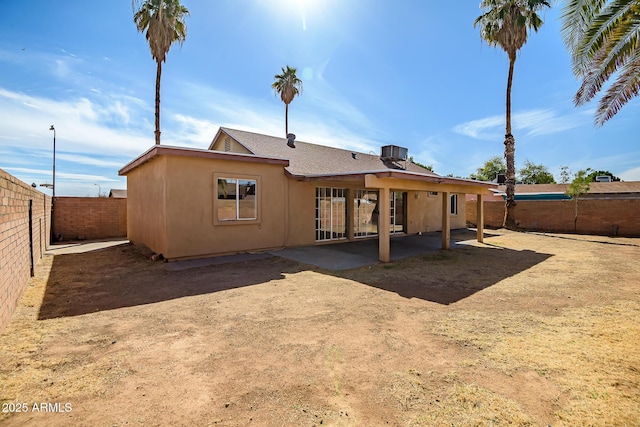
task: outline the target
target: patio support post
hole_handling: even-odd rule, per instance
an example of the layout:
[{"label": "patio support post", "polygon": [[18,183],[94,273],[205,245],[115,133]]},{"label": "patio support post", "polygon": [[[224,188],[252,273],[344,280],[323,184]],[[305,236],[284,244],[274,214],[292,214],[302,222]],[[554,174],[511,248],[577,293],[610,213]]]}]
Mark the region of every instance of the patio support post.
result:
[{"label": "patio support post", "polygon": [[355,191],[352,189],[347,189],[345,197],[346,203],[346,219],[347,235],[347,239],[350,241],[354,240],[355,217],[354,214],[354,201]]},{"label": "patio support post", "polygon": [[442,240],[442,249],[446,250],[450,248],[450,214],[451,210],[450,203],[450,192],[441,192],[442,196],[442,234],[441,232]]},{"label": "patio support post", "polygon": [[477,216],[476,220],[477,228],[477,240],[479,243],[483,243],[484,225],[483,195],[479,194],[477,196]]},{"label": "patio support post", "polygon": [[379,204],[378,208],[379,212],[378,225],[379,253],[379,260],[382,262],[390,262],[390,192],[389,188],[379,188]]}]

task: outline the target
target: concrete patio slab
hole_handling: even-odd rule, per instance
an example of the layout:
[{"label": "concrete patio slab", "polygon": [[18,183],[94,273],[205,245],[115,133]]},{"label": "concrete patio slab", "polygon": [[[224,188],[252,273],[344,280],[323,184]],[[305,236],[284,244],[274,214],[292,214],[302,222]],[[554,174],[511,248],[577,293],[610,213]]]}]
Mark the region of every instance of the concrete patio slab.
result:
[{"label": "concrete patio slab", "polygon": [[[369,239],[365,240],[349,241],[324,245],[289,248],[269,252],[274,255],[299,262],[317,266],[329,270],[346,270],[376,264],[379,258],[378,247],[378,239]],[[436,251],[441,250],[441,232],[436,232],[419,235],[404,235],[390,238],[390,248],[391,260],[395,261]],[[475,232],[467,229],[451,231],[451,248],[453,249],[464,242],[475,238]]]}]

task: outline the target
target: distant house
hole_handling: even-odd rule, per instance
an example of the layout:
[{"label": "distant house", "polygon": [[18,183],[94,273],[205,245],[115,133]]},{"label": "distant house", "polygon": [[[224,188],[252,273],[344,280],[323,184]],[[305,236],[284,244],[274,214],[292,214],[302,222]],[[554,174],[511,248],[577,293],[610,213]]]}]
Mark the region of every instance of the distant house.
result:
[{"label": "distant house", "polygon": [[127,198],[127,190],[119,189],[111,189],[108,197],[111,198]]},{"label": "distant house", "polygon": [[[579,197],[579,210],[577,222],[575,218],[575,202],[565,194],[570,184],[519,184],[515,185],[516,215],[516,223],[521,229],[561,232],[575,232],[589,234],[640,236],[640,181],[631,182],[591,182],[589,191]],[[504,218],[505,185],[491,190],[494,194],[483,198],[485,216],[481,220],[490,227],[500,227]],[[474,212],[477,205],[474,195],[467,195],[468,201],[467,221],[473,225],[476,221]]]},{"label": "distant house", "polygon": [[[640,181],[633,181],[629,182],[619,181],[613,182],[591,182],[589,192],[581,196],[581,199],[640,199]],[[570,184],[516,184],[515,189],[515,200],[567,200],[571,198],[565,194]],[[506,196],[506,185],[500,185],[490,190],[492,194],[484,199],[484,201],[504,201]],[[473,194],[467,196],[468,201],[476,200]]]},{"label": "distant house", "polygon": [[220,127],[207,150],[156,145],[122,168],[118,174],[127,176],[128,238],[134,243],[141,243],[170,259],[197,257],[371,238],[379,239],[380,260],[389,261],[389,237],[394,235],[443,230],[443,247],[449,247],[449,230],[466,227],[464,194],[488,195],[495,184],[440,176],[408,161],[406,150],[396,146],[382,147],[380,156]]}]

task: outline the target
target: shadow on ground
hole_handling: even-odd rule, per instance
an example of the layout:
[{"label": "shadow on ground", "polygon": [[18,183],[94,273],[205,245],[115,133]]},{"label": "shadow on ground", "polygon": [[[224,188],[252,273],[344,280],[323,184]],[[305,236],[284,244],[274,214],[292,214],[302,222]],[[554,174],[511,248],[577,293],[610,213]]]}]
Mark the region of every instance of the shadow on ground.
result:
[{"label": "shadow on ground", "polygon": [[165,263],[150,261],[133,245],[116,246],[93,252],[61,255],[55,255],[38,319],[49,319],[154,303],[185,297],[212,293],[285,279],[287,274],[311,270],[319,273],[352,280],[408,298],[417,298],[445,305],[457,302],[548,259],[552,255],[526,250],[519,251],[497,246],[465,244],[461,238],[454,249],[446,251],[434,249],[422,254],[387,264],[377,263],[347,270],[330,270],[277,256],[263,256],[249,260],[237,260],[231,263],[207,265],[182,270],[173,268]]},{"label": "shadow on ground", "polygon": [[85,253],[57,255],[54,257],[38,319],[46,319],[86,314],[101,311],[154,303],[185,297],[206,294],[254,285],[285,278],[285,274],[300,271],[300,264],[275,257],[271,257],[176,271],[170,270],[165,262],[149,260],[136,246],[128,244]]},{"label": "shadow on ground", "polygon": [[461,245],[447,252],[442,250],[388,264],[379,264],[375,266],[339,272],[339,276],[394,293],[406,298],[416,298],[445,305],[455,303],[499,282],[522,272],[550,258],[551,254],[541,253],[529,250],[513,250],[502,247]]}]

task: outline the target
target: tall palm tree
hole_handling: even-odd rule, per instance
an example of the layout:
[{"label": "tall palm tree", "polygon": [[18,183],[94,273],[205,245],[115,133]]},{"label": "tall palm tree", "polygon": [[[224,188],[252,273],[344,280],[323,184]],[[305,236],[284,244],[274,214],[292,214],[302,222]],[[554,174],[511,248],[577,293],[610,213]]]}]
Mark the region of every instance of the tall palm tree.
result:
[{"label": "tall palm tree", "polygon": [[516,173],[515,168],[515,140],[512,134],[511,117],[511,93],[514,69],[517,53],[526,43],[528,35],[528,29],[532,29],[537,32],[543,23],[537,12],[551,5],[545,0],[482,0],[479,7],[485,12],[474,21],[474,27],[480,26],[482,39],[491,46],[501,48],[507,53],[509,61],[509,68],[506,93],[506,128],[504,146],[505,144],[506,176],[506,209],[503,227],[515,229],[515,209],[516,203],[514,198]]},{"label": "tall palm tree", "polygon": [[281,99],[285,105],[285,135],[289,135],[288,128],[288,107],[294,98],[302,92],[303,88],[302,81],[296,76],[297,69],[287,65],[285,69],[283,66],[281,73],[274,76],[275,81],[271,86],[276,95],[280,95]]},{"label": "tall palm tree", "polygon": [[596,126],[601,126],[610,119],[632,98],[640,93],[640,0],[569,0],[563,10],[563,34],[565,42],[572,56],[574,74],[583,81],[573,100],[577,106],[591,101],[613,74],[617,74],[615,80],[608,88],[599,102],[595,119]]},{"label": "tall palm tree", "polygon": [[162,69],[162,63],[166,61],[166,56],[172,44],[176,41],[182,45],[186,38],[187,29],[185,19],[189,14],[188,9],[177,0],[144,0],[140,5],[139,9],[135,11],[135,6],[139,4],[139,0],[132,0],[132,8],[134,8],[134,22],[139,32],[144,32],[145,30],[151,53],[157,64],[155,103],[155,144],[160,144],[160,85]]}]

